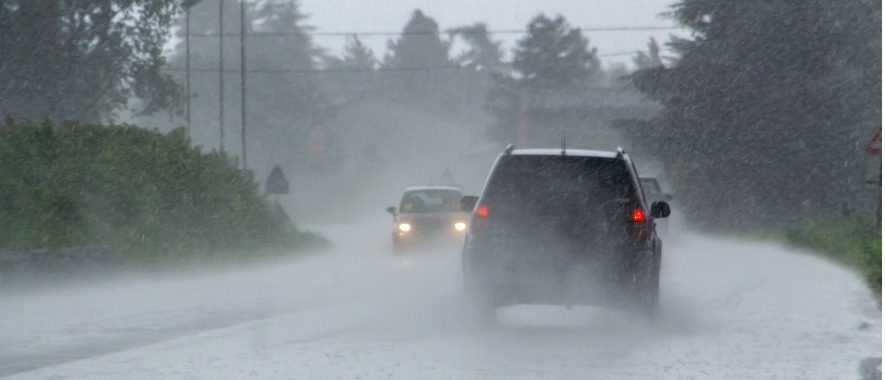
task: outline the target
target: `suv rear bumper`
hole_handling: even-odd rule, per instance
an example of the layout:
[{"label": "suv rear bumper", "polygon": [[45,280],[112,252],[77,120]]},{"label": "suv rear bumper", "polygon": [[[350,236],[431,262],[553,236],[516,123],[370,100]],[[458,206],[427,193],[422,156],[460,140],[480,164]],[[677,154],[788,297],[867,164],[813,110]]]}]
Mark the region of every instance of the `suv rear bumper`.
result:
[{"label": "suv rear bumper", "polygon": [[495,306],[504,306],[522,304],[570,305],[588,305],[612,307],[620,306],[628,294],[623,287],[604,283],[584,284],[578,285],[570,284],[566,281],[562,284],[555,281],[543,283],[528,281],[491,282],[480,281],[478,282],[470,282],[466,290],[485,299]]},{"label": "suv rear bumper", "polygon": [[492,251],[464,250],[463,260],[466,291],[477,295],[498,306],[521,304],[584,305],[615,307],[629,306],[636,295],[642,292],[650,278],[656,278],[658,269],[653,250],[632,250],[608,253],[588,252],[566,254],[554,252],[535,253],[519,257],[513,254],[496,254]]}]

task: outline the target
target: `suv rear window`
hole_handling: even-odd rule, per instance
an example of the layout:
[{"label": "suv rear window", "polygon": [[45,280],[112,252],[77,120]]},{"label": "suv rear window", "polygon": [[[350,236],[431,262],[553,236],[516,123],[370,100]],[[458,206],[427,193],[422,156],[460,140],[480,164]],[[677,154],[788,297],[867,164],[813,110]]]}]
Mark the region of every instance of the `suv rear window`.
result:
[{"label": "suv rear window", "polygon": [[616,159],[594,157],[517,155],[504,157],[496,168],[487,190],[488,196],[499,197],[510,197],[517,196],[521,193],[529,193],[534,196],[567,192],[588,192],[610,197],[633,197],[635,193],[629,173],[622,162]]},{"label": "suv rear window", "polygon": [[604,204],[638,205],[636,190],[624,162],[613,158],[562,156],[513,155],[502,157],[487,185],[483,197],[483,203],[508,214],[536,213],[540,209],[553,212],[564,211],[573,205]]}]

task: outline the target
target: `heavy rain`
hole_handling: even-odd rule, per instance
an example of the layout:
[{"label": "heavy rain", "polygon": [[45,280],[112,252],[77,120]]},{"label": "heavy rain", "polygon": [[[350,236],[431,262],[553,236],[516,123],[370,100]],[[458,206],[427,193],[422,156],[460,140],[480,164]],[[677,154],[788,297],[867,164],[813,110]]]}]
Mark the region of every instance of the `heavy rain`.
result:
[{"label": "heavy rain", "polygon": [[0,379],[877,379],[882,377],[881,1],[786,0],[768,3],[715,0],[548,1],[162,0],[0,0],[0,342]]}]

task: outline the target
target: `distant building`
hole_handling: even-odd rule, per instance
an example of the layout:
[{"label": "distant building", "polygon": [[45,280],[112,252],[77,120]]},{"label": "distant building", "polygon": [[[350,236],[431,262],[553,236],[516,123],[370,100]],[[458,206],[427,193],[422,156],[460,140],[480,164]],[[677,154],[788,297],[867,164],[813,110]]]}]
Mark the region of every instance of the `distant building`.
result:
[{"label": "distant building", "polygon": [[519,109],[519,129],[517,147],[558,147],[564,137],[568,146],[579,148],[611,149],[624,143],[619,134],[610,128],[611,122],[618,119],[649,119],[663,108],[656,102],[647,98],[639,92],[629,87],[578,87],[558,90],[526,91],[521,94]]}]

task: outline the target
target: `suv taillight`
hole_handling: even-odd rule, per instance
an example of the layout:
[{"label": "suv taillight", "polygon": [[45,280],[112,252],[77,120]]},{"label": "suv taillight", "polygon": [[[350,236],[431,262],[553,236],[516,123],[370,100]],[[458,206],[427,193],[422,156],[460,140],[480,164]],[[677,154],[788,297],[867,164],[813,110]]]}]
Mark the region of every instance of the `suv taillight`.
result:
[{"label": "suv taillight", "polygon": [[487,229],[491,221],[488,217],[489,213],[488,206],[484,204],[479,204],[476,208],[469,228],[472,233],[476,233],[478,231],[482,231]]},{"label": "suv taillight", "polygon": [[648,218],[648,217],[644,211],[640,209],[633,209],[631,217],[632,223],[632,228],[634,237],[641,240],[647,239],[651,231],[652,222]]}]

